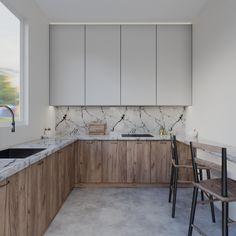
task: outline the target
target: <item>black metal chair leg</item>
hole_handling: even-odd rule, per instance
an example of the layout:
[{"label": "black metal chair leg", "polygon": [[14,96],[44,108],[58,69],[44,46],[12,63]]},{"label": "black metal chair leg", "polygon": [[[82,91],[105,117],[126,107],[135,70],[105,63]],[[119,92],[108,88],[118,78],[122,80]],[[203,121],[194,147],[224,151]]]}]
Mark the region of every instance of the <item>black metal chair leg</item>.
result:
[{"label": "black metal chair leg", "polygon": [[170,204],[172,196],[173,183],[174,171],[174,167],[172,164],[171,171],[171,175],[169,189],[169,200],[168,200]]},{"label": "black metal chair leg", "polygon": [[192,204],[191,209],[190,220],[189,225],[188,236],[192,236],[193,226],[192,226],[194,222],[196,208],[197,202],[198,192],[198,188],[196,187],[194,187],[193,193]]},{"label": "black metal chair leg", "polygon": [[[199,178],[201,182],[203,179],[203,174],[202,169],[199,169]],[[204,193],[205,192],[201,191],[201,200],[204,201]]]},{"label": "black metal chair leg", "polygon": [[[215,223],[216,222],[215,217],[215,213],[214,206],[213,197],[211,194],[209,197],[210,202],[211,200],[210,205],[212,217],[212,222]],[[211,178],[210,171],[208,168],[206,171],[207,175],[207,179],[210,179]]]},{"label": "black metal chair leg", "polygon": [[222,202],[222,236],[228,236],[228,204],[230,203],[224,202]]},{"label": "black metal chair leg", "polygon": [[174,173],[173,189],[173,196],[172,211],[172,218],[176,217],[175,216],[176,201],[177,195],[177,190],[178,174],[178,170],[179,169],[175,168]]}]

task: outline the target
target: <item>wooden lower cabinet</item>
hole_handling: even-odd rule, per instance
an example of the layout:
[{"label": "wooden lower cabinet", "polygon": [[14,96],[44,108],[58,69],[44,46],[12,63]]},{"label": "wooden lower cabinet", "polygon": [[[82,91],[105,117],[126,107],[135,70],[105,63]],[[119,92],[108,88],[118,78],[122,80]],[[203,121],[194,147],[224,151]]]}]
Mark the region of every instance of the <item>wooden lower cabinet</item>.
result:
[{"label": "wooden lower cabinet", "polygon": [[7,192],[6,211],[5,234],[5,236],[11,236],[16,235],[23,236],[27,235],[27,187],[28,173],[28,169],[25,169],[12,176],[7,179]]},{"label": "wooden lower cabinet", "polygon": [[70,193],[74,186],[74,181],[75,169],[74,164],[75,166],[74,159],[74,145],[72,144],[64,148],[58,152],[59,170],[59,179],[58,183],[59,187],[59,202],[62,204],[64,202],[68,195]]},{"label": "wooden lower cabinet", "polygon": [[80,141],[78,146],[79,150],[79,157],[78,155],[80,168],[79,171],[79,182],[84,183],[101,183],[102,181],[102,142],[100,141]]},{"label": "wooden lower cabinet", "polygon": [[171,150],[170,141],[151,141],[151,183],[156,184],[154,183],[162,184],[169,183],[170,179],[171,163]]},{"label": "wooden lower cabinet", "polygon": [[0,182],[0,215],[1,213],[0,222],[0,236],[4,236],[5,234],[5,227],[7,222],[6,215],[7,217],[6,210],[7,194],[7,189],[8,181],[6,180]]},{"label": "wooden lower cabinet", "polygon": [[126,183],[127,181],[127,142],[125,141],[103,141],[102,144],[102,182],[105,183]]},{"label": "wooden lower cabinet", "polygon": [[150,152],[151,146],[150,141],[127,141],[127,182],[130,183],[137,183],[139,184],[150,183]]},{"label": "wooden lower cabinet", "polygon": [[50,223],[58,211],[61,205],[60,199],[59,194],[60,196],[59,189],[59,163],[58,152],[53,154],[46,158],[46,177],[47,181],[46,188],[46,209],[47,225]]},{"label": "wooden lower cabinet", "polygon": [[23,170],[5,180],[0,182],[0,236],[42,236],[50,223],[57,213],[66,198],[74,186],[74,144],[70,145]]},{"label": "wooden lower cabinet", "polygon": [[26,169],[25,169],[12,176],[6,180],[2,181],[0,184],[0,210],[1,214],[0,221],[0,236],[13,236],[17,235],[19,236],[23,236],[27,235],[27,175],[28,173]]},{"label": "wooden lower cabinet", "polygon": [[29,170],[28,203],[28,235],[40,236],[43,235],[44,231],[45,231],[47,226],[46,207],[46,197],[47,181],[46,164],[46,160],[44,159],[30,166]]}]

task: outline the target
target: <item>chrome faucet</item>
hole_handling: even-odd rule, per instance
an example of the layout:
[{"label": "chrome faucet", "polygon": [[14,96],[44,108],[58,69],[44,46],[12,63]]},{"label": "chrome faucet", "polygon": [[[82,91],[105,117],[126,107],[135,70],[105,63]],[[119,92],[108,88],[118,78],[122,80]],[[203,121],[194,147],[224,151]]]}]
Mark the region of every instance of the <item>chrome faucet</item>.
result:
[{"label": "chrome faucet", "polygon": [[5,108],[9,110],[11,114],[12,118],[12,124],[11,122],[12,126],[11,132],[15,132],[15,118],[13,110],[8,106],[6,105],[0,105],[0,109],[1,107],[4,108]]}]

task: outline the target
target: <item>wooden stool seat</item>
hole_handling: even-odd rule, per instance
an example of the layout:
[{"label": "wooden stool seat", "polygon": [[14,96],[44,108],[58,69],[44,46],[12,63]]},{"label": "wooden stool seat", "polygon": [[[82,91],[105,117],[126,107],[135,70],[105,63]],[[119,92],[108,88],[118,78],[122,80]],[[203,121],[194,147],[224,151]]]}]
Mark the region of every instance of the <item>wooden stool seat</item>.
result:
[{"label": "wooden stool seat", "polygon": [[224,197],[223,198],[221,188],[222,190],[222,179],[220,178],[216,178],[218,179],[210,179],[201,181],[198,183],[193,182],[193,185],[207,193],[211,195],[220,201],[225,202],[231,202],[236,201],[236,181],[229,178],[227,179],[228,189],[228,197]]}]

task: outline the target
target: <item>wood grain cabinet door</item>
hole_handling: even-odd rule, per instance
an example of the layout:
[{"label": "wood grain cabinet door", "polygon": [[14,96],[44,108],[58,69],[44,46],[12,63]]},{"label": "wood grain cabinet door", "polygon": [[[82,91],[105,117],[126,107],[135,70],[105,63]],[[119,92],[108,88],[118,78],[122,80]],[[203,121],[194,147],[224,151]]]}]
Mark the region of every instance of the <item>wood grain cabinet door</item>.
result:
[{"label": "wood grain cabinet door", "polygon": [[66,181],[66,174],[65,169],[66,171],[65,162],[66,159],[65,154],[66,154],[64,150],[63,149],[58,152],[59,166],[59,183],[58,181],[59,187],[59,199],[60,205],[62,205],[66,197],[66,191],[65,187]]},{"label": "wood grain cabinet door", "polygon": [[30,166],[29,173],[28,197],[28,236],[34,235],[35,236],[42,236],[47,226],[46,211],[46,186],[47,182],[46,175],[46,169],[45,160],[42,160]]},{"label": "wood grain cabinet door", "polygon": [[103,183],[126,183],[127,181],[127,142],[123,141],[103,141],[102,144],[102,157],[103,165],[102,163],[103,177]]},{"label": "wood grain cabinet door", "polygon": [[7,215],[6,207],[7,199],[7,189],[8,181],[6,180],[0,182],[0,236],[7,235],[5,232],[6,224],[8,223],[6,219]]},{"label": "wood grain cabinet door", "polygon": [[127,182],[130,183],[150,183],[150,142],[148,141],[128,141],[127,144]]},{"label": "wood grain cabinet door", "polygon": [[69,171],[70,187],[70,191],[72,191],[74,187],[75,181],[75,144],[71,144],[68,148],[69,162]]},{"label": "wood grain cabinet door", "polygon": [[102,179],[102,170],[101,166],[102,162],[102,158],[101,141],[81,141],[79,144],[79,150],[80,170],[80,177],[81,183],[101,183]]},{"label": "wood grain cabinet door", "polygon": [[49,225],[49,224],[56,214],[61,205],[59,201],[59,163],[58,152],[55,153],[46,158],[46,177],[47,181],[46,190],[46,209],[47,221],[47,225]]},{"label": "wood grain cabinet door", "polygon": [[169,183],[170,179],[171,163],[171,150],[170,141],[152,141],[151,144],[151,183]]},{"label": "wood grain cabinet door", "polygon": [[75,177],[74,183],[75,181],[75,185],[79,184],[81,180],[79,179],[81,178],[80,173],[80,160],[79,155],[80,143],[78,140],[74,145],[74,150],[75,148],[74,152],[75,158],[74,163],[75,161],[75,169],[74,167],[75,174],[74,179]]},{"label": "wood grain cabinet door", "polygon": [[14,236],[13,235],[23,236],[27,235],[27,189],[28,169],[25,169],[10,177],[7,181],[8,181],[7,188],[7,202],[6,209],[7,213],[6,217],[5,234],[6,235]]}]

